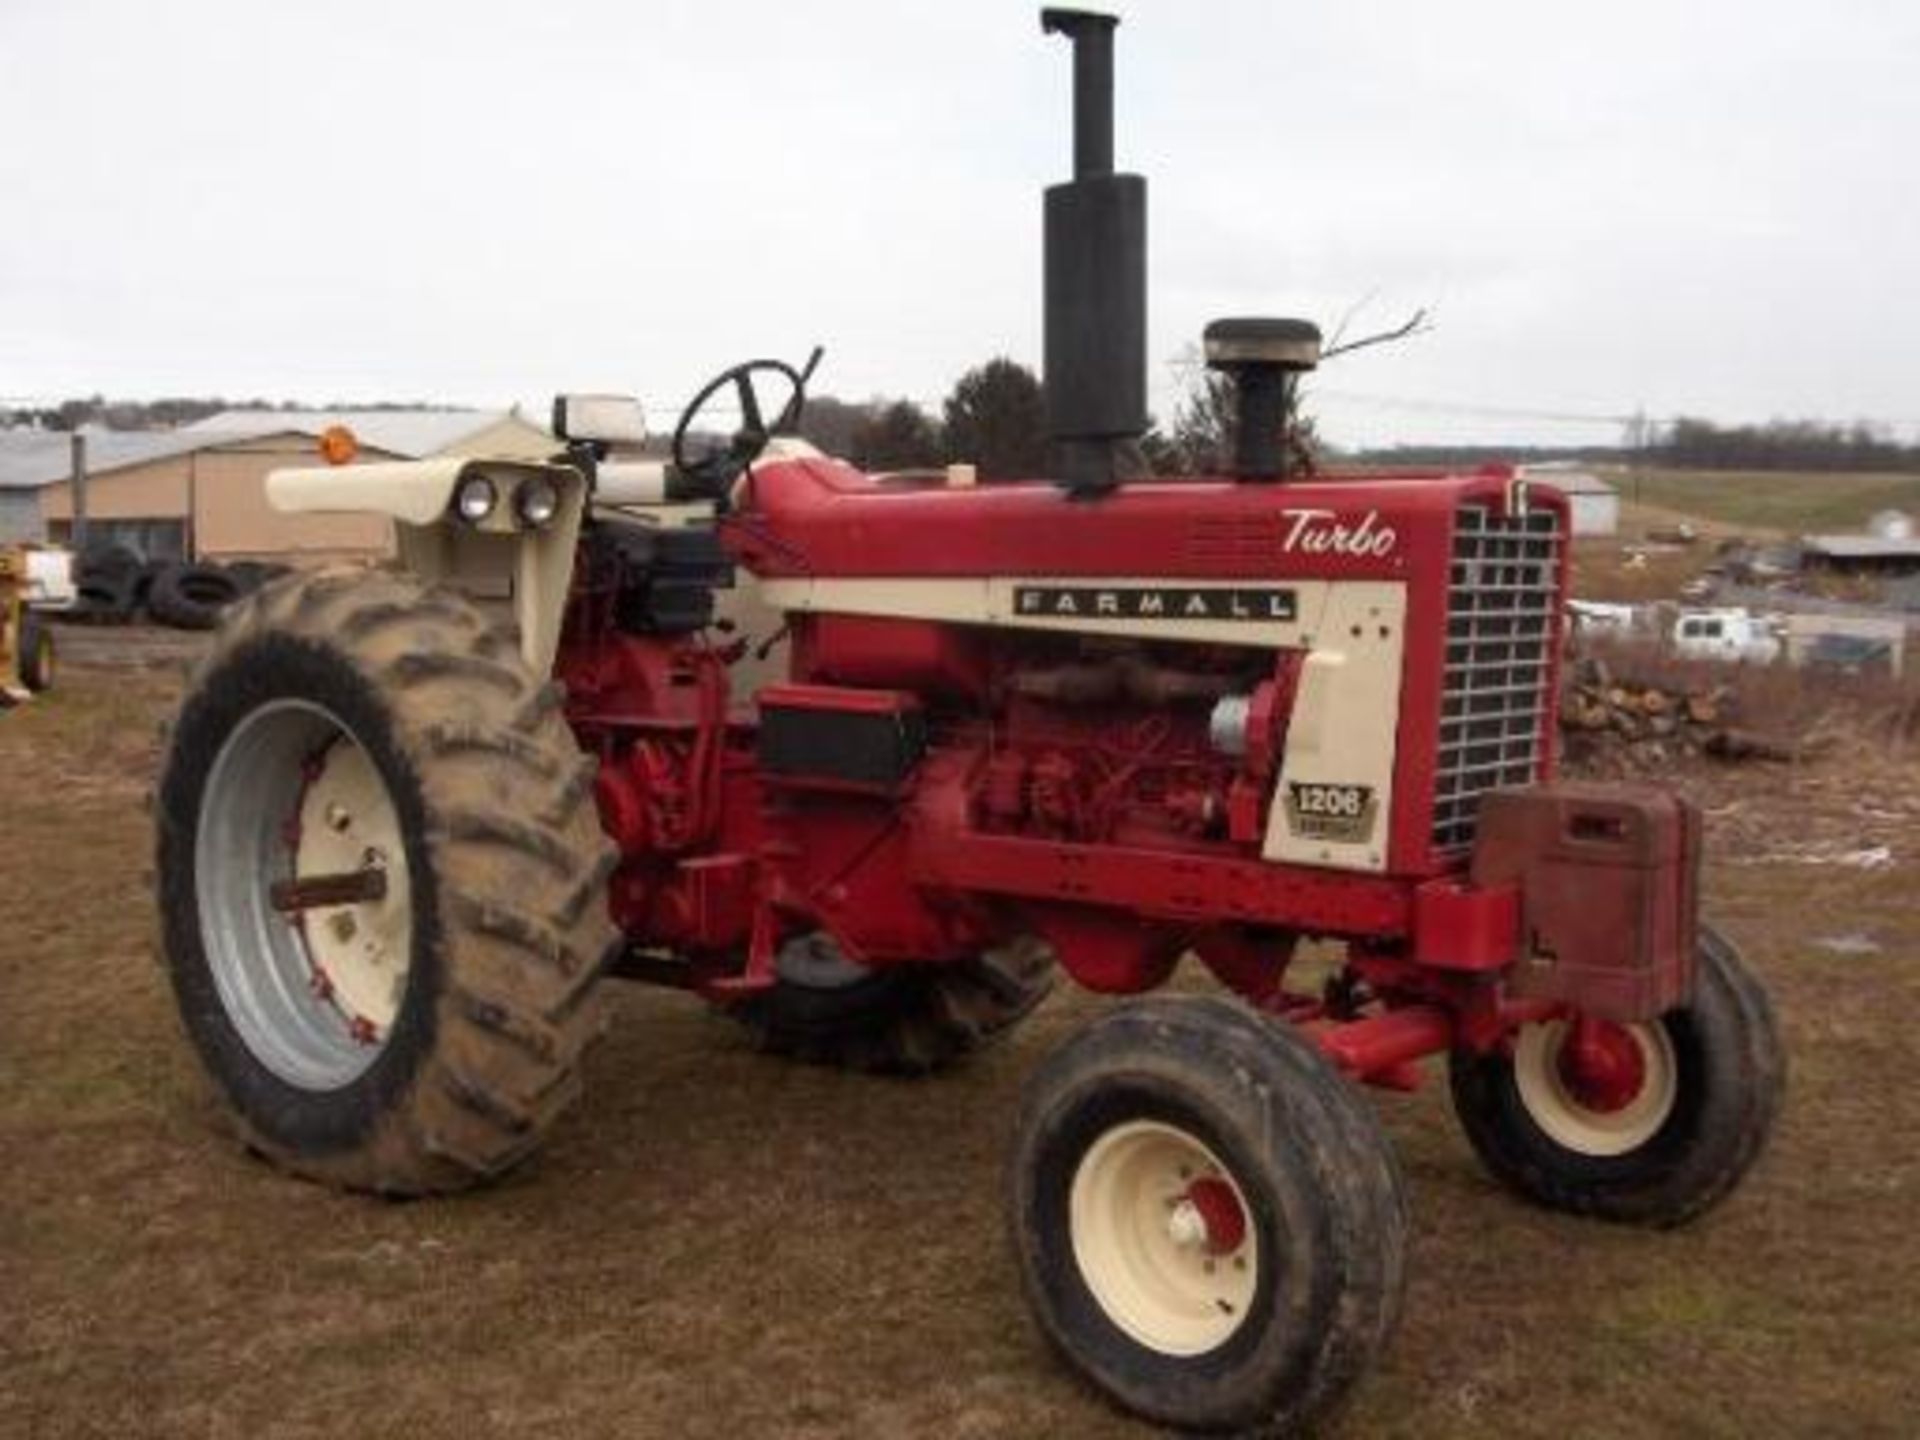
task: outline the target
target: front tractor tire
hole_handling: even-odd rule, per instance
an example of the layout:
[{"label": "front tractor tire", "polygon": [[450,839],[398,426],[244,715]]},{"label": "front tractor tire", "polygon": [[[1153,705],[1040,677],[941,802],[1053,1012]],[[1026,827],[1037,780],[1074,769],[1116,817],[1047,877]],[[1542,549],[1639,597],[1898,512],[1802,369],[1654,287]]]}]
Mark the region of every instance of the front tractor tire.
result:
[{"label": "front tractor tire", "polygon": [[1521,1027],[1509,1047],[1478,1055],[1461,1049],[1450,1058],[1454,1109],[1472,1146],[1490,1173],[1518,1193],[1548,1208],[1629,1223],[1670,1228],[1698,1217],[1728,1196],[1761,1153],[1773,1127],[1784,1088],[1785,1058],[1767,996],[1731,944],[1710,927],[1702,927],[1698,944],[1695,994],[1690,1004],[1647,1024],[1594,1026],[1595,1062],[1582,1063],[1571,1021],[1555,1020]]},{"label": "front tractor tire", "polygon": [[1032,1012],[1050,991],[1053,977],[1052,953],[1036,940],[1024,939],[957,962],[871,969],[848,960],[829,936],[817,931],[791,939],[776,956],[774,986],[728,1007],[762,1052],[822,1065],[881,1074],[922,1076],[950,1067],[999,1037]]},{"label": "front tractor tire", "polygon": [[30,693],[41,694],[53,688],[57,665],[53,628],[33,609],[22,609],[18,631],[18,669],[21,682]]},{"label": "front tractor tire", "polygon": [[1183,1429],[1251,1435],[1291,1434],[1330,1413],[1387,1343],[1399,1314],[1407,1245],[1407,1211],[1398,1165],[1372,1111],[1309,1041],[1230,1002],[1210,997],[1154,999],[1127,1005],[1090,1024],[1047,1059],[1031,1081],[1018,1124],[1008,1192],[1012,1237],[1027,1296],[1044,1333],[1069,1362],[1120,1405],[1155,1422]]},{"label": "front tractor tire", "polygon": [[504,1171],[531,1152],[576,1093],[581,1055],[603,1026],[596,983],[615,938],[604,895],[614,855],[595,818],[591,773],[560,713],[558,689],[532,676],[513,645],[464,598],[399,575],[353,569],[285,577],[233,607],[175,720],[155,807],[162,950],[187,1034],[251,1146],[290,1171],[350,1188],[402,1195],[457,1190]]}]

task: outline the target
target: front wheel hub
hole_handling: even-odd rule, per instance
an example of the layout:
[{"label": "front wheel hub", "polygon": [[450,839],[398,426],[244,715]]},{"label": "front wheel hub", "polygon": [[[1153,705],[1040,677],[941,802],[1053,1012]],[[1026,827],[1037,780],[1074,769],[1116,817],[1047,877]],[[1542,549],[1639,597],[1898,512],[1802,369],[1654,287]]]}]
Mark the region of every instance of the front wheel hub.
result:
[{"label": "front wheel hub", "polygon": [[1673,1113],[1680,1088],[1679,1063],[1668,1030],[1659,1022],[1622,1024],[1581,1016],[1523,1025],[1515,1039],[1512,1064],[1515,1087],[1526,1114],[1550,1140],[1571,1152],[1600,1159],[1625,1155],[1652,1141]]},{"label": "front wheel hub", "polygon": [[1100,1308],[1117,1327],[1139,1343],[1163,1355],[1196,1356],[1218,1349],[1245,1324],[1259,1280],[1260,1245],[1250,1226],[1244,1192],[1217,1155],[1198,1138],[1168,1123],[1140,1120],[1117,1125],[1099,1137],[1083,1155],[1072,1182],[1069,1204],[1072,1246],[1082,1279]]},{"label": "front wheel hub", "polygon": [[1647,1083],[1647,1063],[1639,1045],[1623,1026],[1583,1016],[1573,1020],[1559,1058],[1560,1075],[1570,1094],[1581,1104],[1598,1114],[1615,1114],[1628,1108]]},{"label": "front wheel hub", "polygon": [[1228,1256],[1240,1249],[1246,1238],[1247,1226],[1245,1213],[1235,1188],[1223,1179],[1210,1175],[1197,1178],[1188,1185],[1184,1197],[1176,1207],[1176,1214],[1192,1218],[1182,1221],[1189,1234],[1197,1230],[1196,1242],[1213,1256]]}]

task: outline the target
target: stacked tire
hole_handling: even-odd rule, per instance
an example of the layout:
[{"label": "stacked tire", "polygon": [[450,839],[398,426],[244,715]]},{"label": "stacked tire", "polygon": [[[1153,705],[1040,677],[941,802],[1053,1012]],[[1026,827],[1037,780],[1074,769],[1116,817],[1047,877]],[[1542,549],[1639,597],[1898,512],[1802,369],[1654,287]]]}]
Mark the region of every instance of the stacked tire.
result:
[{"label": "stacked tire", "polygon": [[147,568],[135,552],[123,545],[97,545],[88,547],[78,559],[74,571],[78,604],[75,612],[77,616],[97,623],[122,624],[131,622],[140,607],[143,587],[147,580]]},{"label": "stacked tire", "polygon": [[165,560],[145,561],[124,545],[100,545],[87,548],[76,565],[77,617],[101,624],[129,624],[144,614],[158,623],[180,629],[204,631],[214,629],[227,606],[286,571],[286,567],[254,562],[237,562],[232,566]]},{"label": "stacked tire", "polygon": [[234,577],[220,567],[207,564],[180,563],[163,566],[153,576],[145,598],[146,611],[157,622],[184,630],[211,630],[217,626],[226,607],[241,596],[241,587]]}]

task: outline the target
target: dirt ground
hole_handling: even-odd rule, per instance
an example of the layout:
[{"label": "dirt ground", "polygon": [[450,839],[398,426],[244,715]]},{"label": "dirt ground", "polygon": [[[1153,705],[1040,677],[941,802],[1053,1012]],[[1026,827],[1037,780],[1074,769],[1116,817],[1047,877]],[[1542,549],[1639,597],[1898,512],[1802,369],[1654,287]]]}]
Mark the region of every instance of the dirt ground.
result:
[{"label": "dirt ground", "polygon": [[[177,678],[176,644],[114,668],[75,663],[44,702],[0,718],[0,1436],[329,1436],[1125,1436],[1147,1433],[1078,1385],[1045,1351],[1019,1300],[999,1205],[1003,1143],[1023,1076],[1097,1001],[1062,992],[1007,1044],[949,1078],[897,1084],[795,1068],[751,1054],[728,1023],[677,994],[626,990],[613,1036],[593,1059],[588,1097],[537,1161],[499,1187],[452,1201],[400,1205],[334,1194],[275,1173],[236,1147],[180,1036],[152,952],[144,794]],[[1378,1100],[1403,1155],[1416,1207],[1412,1289],[1398,1340],[1334,1431],[1339,1436],[1913,1435],[1920,1420],[1920,1103],[1914,1099],[1912,1021],[1920,1003],[1920,756],[1867,749],[1814,764],[1691,775],[1712,819],[1711,906],[1773,988],[1792,1058],[1791,1093],[1776,1145],[1740,1194],[1707,1221],[1677,1234],[1638,1233],[1530,1210],[1483,1177],[1451,1122],[1442,1086]]]}]

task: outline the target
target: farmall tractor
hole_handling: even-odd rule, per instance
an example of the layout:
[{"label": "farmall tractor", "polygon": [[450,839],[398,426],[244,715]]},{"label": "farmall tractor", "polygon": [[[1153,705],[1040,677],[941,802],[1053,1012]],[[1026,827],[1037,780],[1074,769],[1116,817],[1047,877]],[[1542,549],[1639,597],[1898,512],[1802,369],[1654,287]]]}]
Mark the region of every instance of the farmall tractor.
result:
[{"label": "farmall tractor", "polygon": [[[1052,473],[1016,484],[862,473],[794,438],[812,368],[754,360],[717,376],[679,418],[669,461],[644,458],[637,404],[570,395],[555,403],[563,452],[546,464],[457,458],[276,472],[268,489],[282,510],[384,512],[397,522],[398,566],[290,575],[236,606],[178,713],[157,804],[165,952],[187,1031],[252,1146],[298,1174],[387,1195],[457,1191],[524,1160],[575,1095],[610,976],[680,985],[736,1017],[768,1052],[910,1075],[948,1066],[1021,1021],[1060,972],[1093,991],[1140,998],[1190,958],[1225,994],[1133,999],[1086,1026],[1037,1067],[1014,1128],[1007,1194],[1014,1255],[1039,1325],[1065,1358],[1124,1407],[1177,1427],[1270,1433],[1302,1425],[1348,1392],[1394,1328],[1408,1246],[1404,1183],[1360,1083],[1404,1089],[1443,1056],[1460,1124],[1489,1171],[1537,1204],[1613,1220],[1673,1226],[1723,1200],[1763,1147],[1784,1069],[1766,998],[1729,943],[1697,920],[1698,816],[1672,795],[1556,781],[1553,749],[1567,570],[1567,506],[1504,470],[1315,478],[1285,438],[1298,380],[1319,358],[1319,332],[1298,320],[1223,320],[1207,328],[1206,353],[1237,385],[1238,434],[1227,474],[1165,481],[1145,475],[1145,182],[1111,164],[1112,18],[1046,11],[1075,48],[1075,179],[1046,193],[1046,370]],[[738,418],[718,447],[697,443],[717,400]],[[1323,972],[1307,985],[1288,964],[1309,940]]]}]

